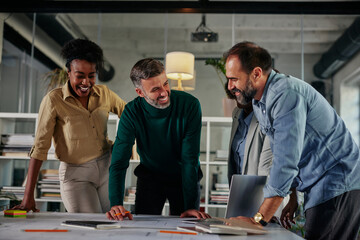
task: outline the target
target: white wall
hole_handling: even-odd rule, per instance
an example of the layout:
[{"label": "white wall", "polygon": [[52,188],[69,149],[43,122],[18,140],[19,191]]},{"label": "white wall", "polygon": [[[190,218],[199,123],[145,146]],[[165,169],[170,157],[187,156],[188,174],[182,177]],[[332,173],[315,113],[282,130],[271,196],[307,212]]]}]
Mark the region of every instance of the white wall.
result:
[{"label": "white wall", "polygon": [[340,115],[344,121],[347,127],[350,131],[356,143],[359,145],[360,139],[360,88],[359,90],[360,82],[360,64],[360,53],[358,53],[335,75],[333,79],[334,83],[334,104],[337,111]]}]

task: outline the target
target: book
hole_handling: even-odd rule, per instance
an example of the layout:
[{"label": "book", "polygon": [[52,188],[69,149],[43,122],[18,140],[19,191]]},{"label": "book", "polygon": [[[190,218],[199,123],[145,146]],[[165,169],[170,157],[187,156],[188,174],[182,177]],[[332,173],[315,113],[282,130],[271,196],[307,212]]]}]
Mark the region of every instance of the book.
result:
[{"label": "book", "polygon": [[6,145],[21,145],[32,146],[35,138],[33,134],[2,134],[1,137],[1,144]]},{"label": "book", "polygon": [[179,226],[178,225],[177,230],[185,231],[185,232],[200,233],[206,233],[206,232],[200,229],[196,229],[195,225],[194,227],[184,226]]},{"label": "book", "polygon": [[61,197],[60,193],[50,193],[46,192],[41,194],[41,198],[46,197],[48,197],[61,198]]},{"label": "book", "polygon": [[22,200],[24,196],[25,187],[15,186],[3,186],[2,188],[1,186],[0,194],[8,196],[15,199]]},{"label": "book", "polygon": [[229,191],[229,184],[227,183],[215,183],[215,186],[216,190],[223,191]]},{"label": "book", "polygon": [[40,184],[40,181],[38,182],[40,185],[37,187],[42,188],[47,188],[58,189],[60,188],[60,184],[58,184],[55,182],[51,183],[53,182],[49,183],[42,183]]},{"label": "book", "polygon": [[59,179],[57,178],[53,179],[45,178],[47,179],[43,179],[37,182],[40,183],[44,183],[55,184],[59,184]]},{"label": "book", "polygon": [[43,169],[40,171],[43,176],[58,176],[59,174],[59,173],[58,169]]},{"label": "book", "polygon": [[26,187],[18,186],[3,186],[1,189],[5,191],[12,192],[24,192],[25,188]]},{"label": "book", "polygon": [[60,193],[60,188],[55,188],[57,189],[51,188],[40,188],[40,192],[45,193]]},{"label": "book", "polygon": [[258,226],[241,220],[235,219],[213,218],[210,220],[206,219],[195,224],[195,229],[198,229],[205,232],[215,234],[226,234],[237,235],[258,234],[266,234],[267,232],[268,231],[264,230],[262,226]]},{"label": "book", "polygon": [[28,156],[28,152],[2,152],[1,156],[2,155],[3,156],[10,157],[14,157],[27,158]]},{"label": "book", "polygon": [[79,220],[69,220],[62,222],[62,224],[60,225],[75,227],[80,227],[84,228],[102,230],[119,228],[122,226],[120,224],[116,222],[106,221],[97,221]]},{"label": "book", "polygon": [[224,196],[228,195],[227,196],[229,195],[229,191],[224,191],[214,190],[210,192],[210,194],[217,195],[226,195]]},{"label": "book", "polygon": [[215,186],[216,190],[212,190],[210,193],[210,199],[209,203],[212,204],[225,204],[228,202],[229,192],[229,184],[215,183]]},{"label": "book", "polygon": [[38,183],[38,191],[40,195],[40,198],[45,199],[61,200],[60,190],[60,186],[59,173],[58,169],[42,169],[40,172],[40,180],[36,183]]}]

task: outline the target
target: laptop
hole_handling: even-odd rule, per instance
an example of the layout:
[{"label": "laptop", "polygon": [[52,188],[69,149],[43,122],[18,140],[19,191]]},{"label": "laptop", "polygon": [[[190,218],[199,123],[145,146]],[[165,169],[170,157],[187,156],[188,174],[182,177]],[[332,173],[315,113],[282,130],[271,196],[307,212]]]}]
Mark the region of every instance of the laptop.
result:
[{"label": "laptop", "polygon": [[263,196],[263,189],[265,185],[267,180],[267,176],[245,175],[240,175],[236,174],[232,176],[227,207],[226,209],[225,218],[240,216],[253,217],[257,212],[264,199]]}]

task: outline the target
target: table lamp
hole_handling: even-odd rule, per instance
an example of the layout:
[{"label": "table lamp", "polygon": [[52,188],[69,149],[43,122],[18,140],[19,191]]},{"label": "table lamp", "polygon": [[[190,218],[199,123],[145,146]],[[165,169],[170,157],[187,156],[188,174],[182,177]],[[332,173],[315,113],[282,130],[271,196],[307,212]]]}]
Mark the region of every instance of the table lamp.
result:
[{"label": "table lamp", "polygon": [[191,80],[195,81],[194,74],[194,64],[195,58],[193,54],[186,52],[171,52],[166,54],[166,74],[168,79],[175,80],[177,81],[177,87],[172,88],[175,89],[182,91],[186,90],[182,85],[182,81],[187,81]]}]

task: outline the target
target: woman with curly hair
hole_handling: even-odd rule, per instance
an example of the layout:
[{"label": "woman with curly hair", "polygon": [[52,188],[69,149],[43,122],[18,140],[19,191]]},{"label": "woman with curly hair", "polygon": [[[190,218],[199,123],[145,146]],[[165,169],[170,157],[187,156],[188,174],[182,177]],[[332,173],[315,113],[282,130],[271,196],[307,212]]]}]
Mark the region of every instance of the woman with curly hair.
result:
[{"label": "woman with curly hair", "polygon": [[107,137],[107,124],[109,112],[113,112],[120,117],[126,103],[116,94],[105,86],[95,84],[97,74],[100,80],[103,69],[103,53],[101,48],[90,40],[77,39],[67,42],[62,49],[61,54],[65,61],[69,80],[64,86],[50,91],[43,99],[39,109],[38,122],[34,145],[30,152],[30,161],[24,197],[21,204],[13,208],[29,211],[39,211],[36,207],[34,196],[34,190],[42,163],[47,159],[47,154],[53,140],[56,155],[60,161],[59,172],[61,197],[67,212],[95,212],[99,213],[108,211],[110,207],[108,196],[108,169],[110,164],[112,143]]}]

